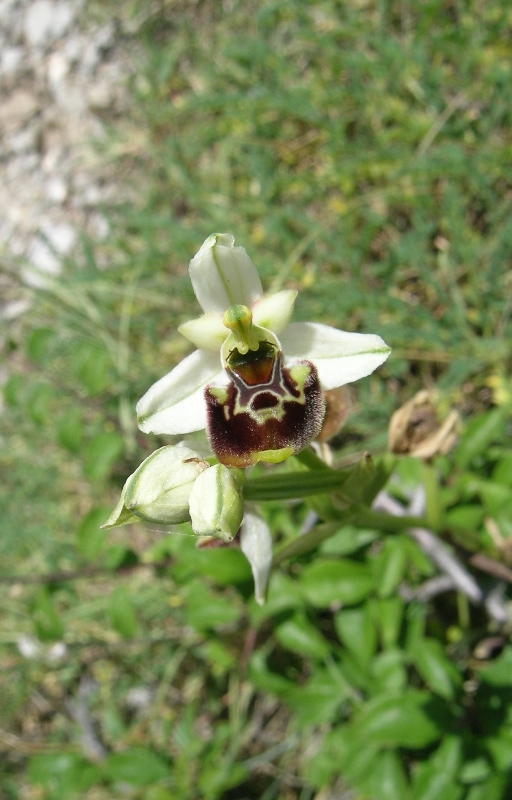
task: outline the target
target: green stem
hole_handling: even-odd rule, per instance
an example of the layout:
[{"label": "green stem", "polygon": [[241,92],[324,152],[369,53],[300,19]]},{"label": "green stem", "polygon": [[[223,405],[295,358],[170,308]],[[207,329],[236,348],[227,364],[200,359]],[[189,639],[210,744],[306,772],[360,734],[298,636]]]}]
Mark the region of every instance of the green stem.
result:
[{"label": "green stem", "polygon": [[[307,533],[300,536],[285,545],[275,553],[272,562],[274,567],[286,560],[303,554],[313,549],[325,540],[329,538],[337,532],[344,523],[340,520],[326,523],[317,526]],[[350,515],[347,515],[345,522],[350,521]]]},{"label": "green stem", "polygon": [[280,500],[299,498],[330,492],[340,488],[345,482],[349,474],[345,472],[328,469],[303,472],[299,471],[261,477],[247,480],[244,489],[244,498],[251,501]]},{"label": "green stem", "polygon": [[439,532],[439,528],[433,528],[425,517],[405,516],[395,516],[382,512],[374,511],[363,506],[359,506],[355,508],[355,515],[354,524],[363,527],[368,527],[393,532],[403,530],[409,528],[425,528]]}]

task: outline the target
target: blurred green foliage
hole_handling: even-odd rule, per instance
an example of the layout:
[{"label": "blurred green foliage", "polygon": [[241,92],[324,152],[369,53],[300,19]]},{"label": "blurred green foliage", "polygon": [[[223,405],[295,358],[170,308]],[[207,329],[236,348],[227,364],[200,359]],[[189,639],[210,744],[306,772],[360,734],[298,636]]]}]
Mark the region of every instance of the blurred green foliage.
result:
[{"label": "blurred green foliage", "polygon": [[[97,146],[125,179],[134,201],[105,209],[111,232],[102,244],[88,241],[58,281],[30,294],[31,312],[8,325],[1,344],[7,371],[0,422],[1,520],[0,738],[2,790],[12,800],[131,797],[143,800],[274,800],[308,800],[353,787],[356,798],[407,800],[506,800],[512,791],[511,652],[507,633],[454,590],[421,601],[414,593],[437,572],[407,532],[381,527],[376,516],[338,522],[328,538],[297,542],[310,506],[274,500],[263,507],[279,548],[291,555],[274,571],[267,606],[254,605],[249,565],[237,549],[196,550],[193,538],[138,527],[106,533],[99,530],[127,475],[161,442],[137,432],[133,407],[137,398],[188,351],[175,333],[176,325],[198,312],[186,274],[186,263],[211,231],[232,231],[260,269],[266,288],[301,288],[296,319],[317,319],[347,329],[381,334],[395,350],[377,374],[356,385],[357,407],[334,442],[338,457],[349,461],[357,450],[383,450],[390,413],[423,386],[438,386],[441,411],[454,403],[466,418],[458,447],[426,467],[414,458],[402,458],[387,489],[402,503],[421,484],[427,495],[426,519],[464,561],[483,554],[505,569],[512,554],[512,479],[510,351],[511,275],[510,89],[512,13],[507,2],[334,2],[209,1],[111,4],[101,12],[137,20],[137,68],[131,113]],[[94,678],[98,688],[88,701],[94,733],[108,754],[93,760],[68,704],[77,702],[83,675]],[[485,593],[508,596],[508,584],[472,566]],[[310,503],[320,515],[333,507],[316,495]],[[68,651],[51,650],[62,639]]]}]

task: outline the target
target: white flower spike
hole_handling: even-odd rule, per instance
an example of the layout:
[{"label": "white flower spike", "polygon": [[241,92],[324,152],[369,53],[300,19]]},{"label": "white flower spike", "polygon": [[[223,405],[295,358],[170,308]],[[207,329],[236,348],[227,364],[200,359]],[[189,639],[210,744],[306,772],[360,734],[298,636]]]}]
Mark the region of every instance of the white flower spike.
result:
[{"label": "white flower spike", "polygon": [[213,234],[205,242],[190,263],[190,276],[196,296],[204,312],[203,316],[182,325],[178,330],[199,348],[149,389],[136,407],[141,431],[159,434],[182,434],[206,428],[212,448],[219,462],[229,467],[246,467],[259,461],[278,463],[306,446],[319,434],[325,410],[323,392],[370,375],[388,357],[390,349],[378,335],[345,332],[319,323],[289,323],[297,292],[285,290],[265,297],[257,271],[243,247],[234,247],[234,237],[229,234]]}]

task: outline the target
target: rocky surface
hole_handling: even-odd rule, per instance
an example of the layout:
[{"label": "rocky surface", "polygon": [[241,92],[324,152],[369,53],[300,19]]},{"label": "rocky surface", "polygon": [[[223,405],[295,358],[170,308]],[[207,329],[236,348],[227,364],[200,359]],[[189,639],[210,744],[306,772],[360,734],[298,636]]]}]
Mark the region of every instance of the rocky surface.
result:
[{"label": "rocky surface", "polygon": [[[26,282],[36,284],[44,274],[58,274],[64,258],[73,252],[79,231],[84,230],[99,239],[108,233],[108,223],[99,209],[103,203],[120,196],[120,188],[93,145],[106,137],[106,124],[126,112],[128,105],[127,80],[132,59],[128,58],[127,35],[120,28],[119,21],[106,14],[99,20],[93,3],[86,0],[0,0],[0,208],[0,254],[11,271],[17,265]],[[0,286],[0,315],[6,320],[21,314],[28,303]]]}]

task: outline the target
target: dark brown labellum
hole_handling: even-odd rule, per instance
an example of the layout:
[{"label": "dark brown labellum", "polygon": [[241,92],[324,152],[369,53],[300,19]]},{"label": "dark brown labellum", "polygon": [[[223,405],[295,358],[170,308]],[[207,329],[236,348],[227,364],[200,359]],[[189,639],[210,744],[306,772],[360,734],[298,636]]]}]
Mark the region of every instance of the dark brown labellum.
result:
[{"label": "dark brown labellum", "polygon": [[270,342],[261,342],[258,350],[242,355],[236,349],[229,354],[227,370],[230,380],[226,387],[208,386],[205,391],[208,420],[208,433],[213,452],[220,462],[230,467],[247,467],[261,460],[276,463],[304,448],[320,431],[325,410],[325,405],[315,366],[306,360],[297,362],[290,367],[284,367],[281,353]]}]

